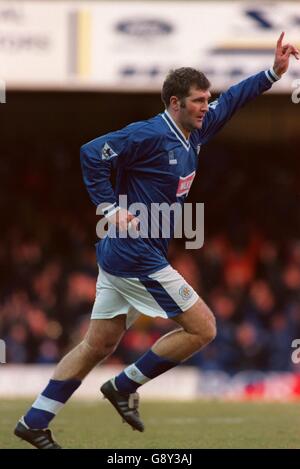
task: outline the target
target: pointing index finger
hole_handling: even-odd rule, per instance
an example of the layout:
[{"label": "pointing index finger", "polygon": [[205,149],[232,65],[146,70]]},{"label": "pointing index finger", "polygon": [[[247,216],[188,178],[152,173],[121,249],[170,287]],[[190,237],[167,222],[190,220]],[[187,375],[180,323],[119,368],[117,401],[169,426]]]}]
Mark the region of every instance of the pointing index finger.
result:
[{"label": "pointing index finger", "polygon": [[280,36],[277,42],[277,47],[281,47],[282,46],[282,42],[285,32],[282,32],[280,35]]}]

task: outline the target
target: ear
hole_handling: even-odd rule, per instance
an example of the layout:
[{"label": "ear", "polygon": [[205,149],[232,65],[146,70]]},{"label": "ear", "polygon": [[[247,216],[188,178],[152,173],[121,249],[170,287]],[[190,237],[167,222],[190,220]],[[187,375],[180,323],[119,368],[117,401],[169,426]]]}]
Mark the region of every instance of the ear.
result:
[{"label": "ear", "polygon": [[180,107],[180,102],[177,96],[171,96],[170,101],[170,106],[173,111],[179,111]]}]

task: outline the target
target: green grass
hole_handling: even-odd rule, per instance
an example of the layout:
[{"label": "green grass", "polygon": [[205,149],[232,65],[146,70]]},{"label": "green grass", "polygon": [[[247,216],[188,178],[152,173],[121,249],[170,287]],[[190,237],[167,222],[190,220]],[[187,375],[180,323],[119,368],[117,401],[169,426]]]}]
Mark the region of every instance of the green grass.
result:
[{"label": "green grass", "polygon": [[[61,412],[52,426],[57,441],[65,448],[113,448],[117,449],[136,448],[244,448],[300,448],[300,404],[294,403],[227,403],[214,401],[172,402],[141,402],[141,412],[146,428],[145,433],[133,432],[127,424],[123,424],[120,418],[108,402],[101,401],[86,403],[72,401]],[[12,430],[16,421],[24,412],[31,402],[18,400],[1,400],[0,405],[0,448],[28,448],[28,445],[12,435]]]}]

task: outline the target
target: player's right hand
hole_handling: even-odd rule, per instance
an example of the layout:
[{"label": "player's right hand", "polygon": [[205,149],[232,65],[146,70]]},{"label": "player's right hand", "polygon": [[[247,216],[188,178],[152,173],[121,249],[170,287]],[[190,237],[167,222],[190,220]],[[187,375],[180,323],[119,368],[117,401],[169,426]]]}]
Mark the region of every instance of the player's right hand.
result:
[{"label": "player's right hand", "polygon": [[108,217],[107,218],[108,222],[112,224],[116,225],[120,231],[126,231],[131,227],[136,229],[139,223],[139,219],[125,209],[120,208],[119,210],[112,215]]},{"label": "player's right hand", "polygon": [[274,63],[273,68],[274,72],[280,77],[284,73],[286,72],[289,66],[289,59],[292,54],[298,61],[300,58],[300,53],[298,49],[293,45],[288,43],[284,45],[282,43],[285,32],[282,32],[277,42],[275,53]]}]

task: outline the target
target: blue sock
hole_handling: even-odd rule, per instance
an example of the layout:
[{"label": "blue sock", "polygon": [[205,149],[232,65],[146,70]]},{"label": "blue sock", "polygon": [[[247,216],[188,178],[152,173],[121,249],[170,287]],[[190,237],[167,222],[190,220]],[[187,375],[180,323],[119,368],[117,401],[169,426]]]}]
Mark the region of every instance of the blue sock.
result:
[{"label": "blue sock", "polygon": [[124,369],[119,375],[115,377],[114,383],[116,388],[121,392],[128,393],[134,393],[138,387],[174,367],[178,365],[179,363],[157,355],[150,349],[138,360],[133,364]]},{"label": "blue sock", "polygon": [[50,422],[71,396],[80,385],[81,381],[73,379],[63,381],[57,380],[50,380],[48,385],[37,398],[29,410],[24,417],[24,422],[29,428],[36,429],[42,429],[47,428]]}]

